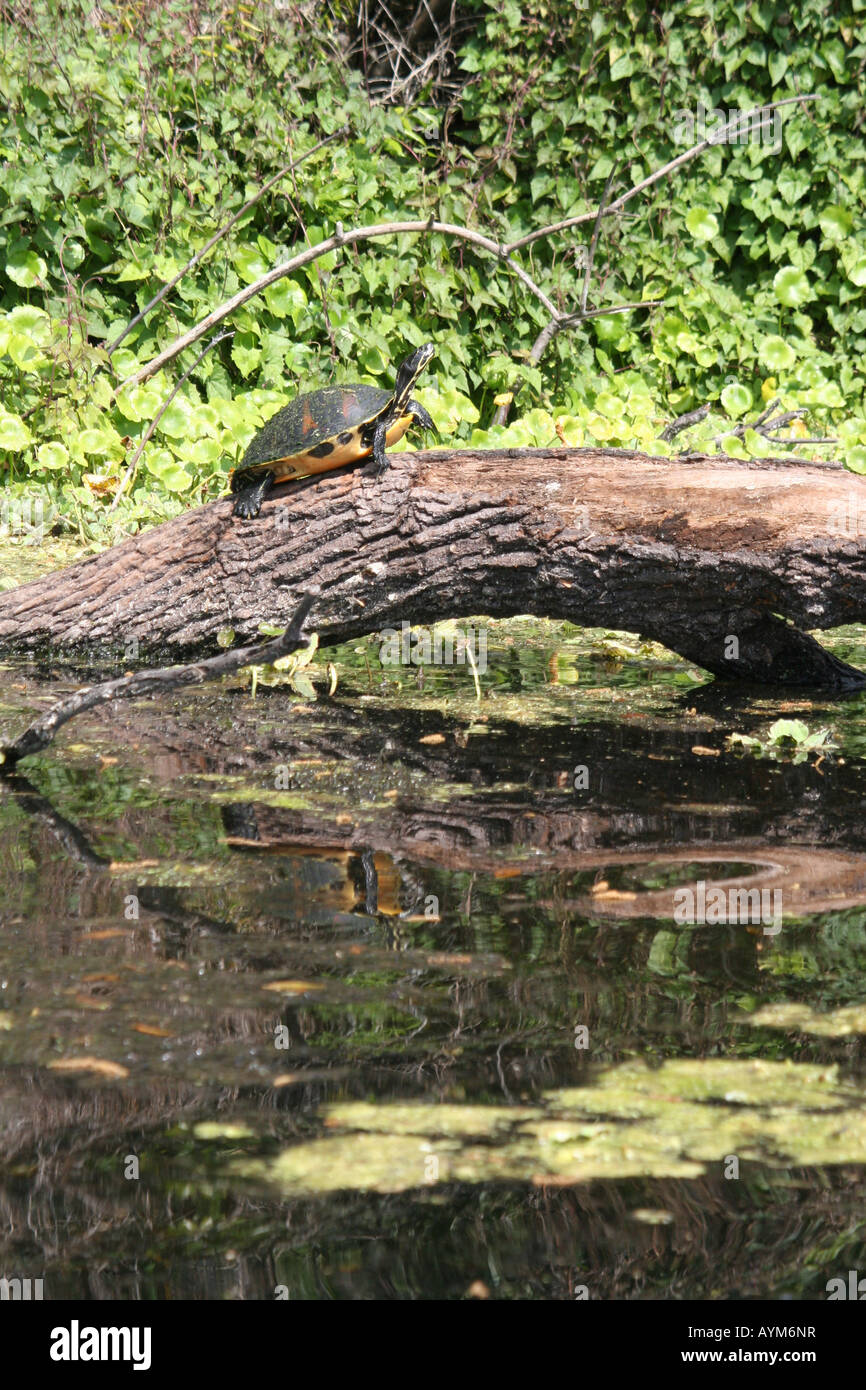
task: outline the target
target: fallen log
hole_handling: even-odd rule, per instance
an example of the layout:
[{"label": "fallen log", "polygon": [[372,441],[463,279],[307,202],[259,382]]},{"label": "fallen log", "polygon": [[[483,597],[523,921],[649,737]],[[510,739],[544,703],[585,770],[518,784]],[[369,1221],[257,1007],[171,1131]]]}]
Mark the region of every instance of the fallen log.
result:
[{"label": "fallen log", "polygon": [[214,650],[217,631],[232,628],[239,643],[257,639],[259,622],[288,623],[301,590],[319,589],[311,625],[326,646],[387,629],[479,614],[500,617],[527,614],[632,631],[660,642],[718,676],[845,691],[866,684],[866,676],[825,651],[806,631],[866,620],[866,483],[838,465],[784,460],[743,461],[700,455],[664,460],[621,449],[521,449],[496,451],[431,451],[393,455],[384,478],[358,466],[277,488],[254,523],[234,519],[230,497],[207,504],[59,572],[0,595],[0,649],[64,659],[109,650],[128,665],[130,649],[147,663]]}]

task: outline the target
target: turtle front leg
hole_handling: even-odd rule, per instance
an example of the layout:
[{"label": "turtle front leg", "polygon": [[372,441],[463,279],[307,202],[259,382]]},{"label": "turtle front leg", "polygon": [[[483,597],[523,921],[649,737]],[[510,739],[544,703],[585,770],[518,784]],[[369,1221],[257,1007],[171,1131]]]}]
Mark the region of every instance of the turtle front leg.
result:
[{"label": "turtle front leg", "polygon": [[263,502],[274,487],[275,480],[273,472],[267,471],[239,491],[233,509],[233,515],[248,520],[256,518],[259,514]]},{"label": "turtle front leg", "polygon": [[382,474],[388,469],[388,461],[385,449],[388,423],[386,420],[380,420],[375,427],[372,438],[372,456],[374,464],[374,471],[377,476]]},{"label": "turtle front leg", "polygon": [[410,399],[407,403],[406,408],[406,412],[414,417],[414,419],[423,430],[428,431],[436,432],[435,424],[429,414],[421,404],[414,399]]}]

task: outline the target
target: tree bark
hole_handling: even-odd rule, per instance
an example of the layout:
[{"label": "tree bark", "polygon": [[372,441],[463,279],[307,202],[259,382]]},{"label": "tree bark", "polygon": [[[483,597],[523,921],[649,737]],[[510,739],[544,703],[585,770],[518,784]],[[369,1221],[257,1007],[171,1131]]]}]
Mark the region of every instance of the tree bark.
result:
[{"label": "tree bark", "polygon": [[214,651],[217,631],[232,628],[239,643],[257,639],[259,622],[288,623],[299,591],[319,586],[311,622],[324,646],[390,628],[482,614],[500,618],[522,613],[632,631],[657,640],[718,676],[843,690],[866,684],[865,676],[832,656],[803,631],[866,620],[866,482],[836,465],[779,460],[739,461],[696,454],[668,461],[620,449],[524,449],[396,454],[382,479],[358,466],[277,488],[253,523],[235,520],[230,497],[205,505],[60,572],[0,595],[0,649],[129,663],[132,653],[148,662]]}]

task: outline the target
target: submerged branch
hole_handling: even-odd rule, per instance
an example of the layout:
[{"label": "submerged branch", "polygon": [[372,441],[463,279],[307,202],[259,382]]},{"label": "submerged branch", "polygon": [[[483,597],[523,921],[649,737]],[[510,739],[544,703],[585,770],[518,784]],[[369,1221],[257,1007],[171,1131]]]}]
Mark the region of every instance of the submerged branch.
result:
[{"label": "submerged branch", "polygon": [[302,596],[284,632],[278,637],[266,643],[230,650],[191,665],[179,665],[136,673],[119,679],[82,689],[58,703],[33,723],[13,742],[0,749],[0,764],[4,773],[13,769],[22,758],[40,751],[49,745],[60,728],[78,714],[102,704],[162,692],[176,687],[195,685],[230,674],[247,665],[269,664],[307,645],[302,629],[314,602],[314,595],[307,594]]}]

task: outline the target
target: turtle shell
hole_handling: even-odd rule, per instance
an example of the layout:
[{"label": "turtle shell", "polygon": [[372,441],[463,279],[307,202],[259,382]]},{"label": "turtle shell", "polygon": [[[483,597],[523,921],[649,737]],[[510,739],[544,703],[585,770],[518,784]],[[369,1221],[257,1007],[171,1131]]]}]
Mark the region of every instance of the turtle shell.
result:
[{"label": "turtle shell", "polygon": [[296,464],[300,459],[325,461],[328,468],[351,462],[370,451],[362,439],[362,428],[375,420],[394,399],[393,392],[361,384],[329,387],[296,398],[270,418],[252,440],[241,461],[238,471],[272,469],[277,477],[294,474],[295,467],[279,468],[280,464]]}]

